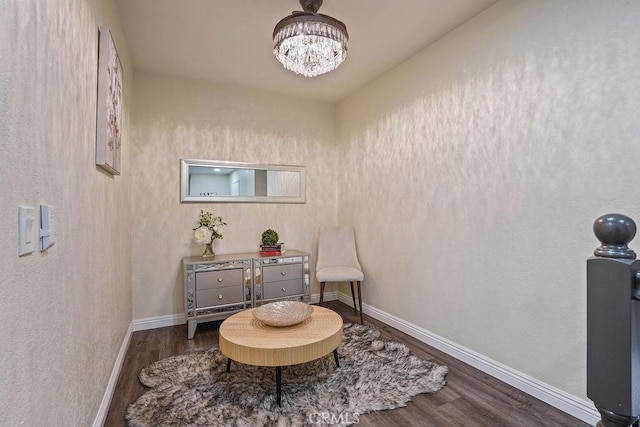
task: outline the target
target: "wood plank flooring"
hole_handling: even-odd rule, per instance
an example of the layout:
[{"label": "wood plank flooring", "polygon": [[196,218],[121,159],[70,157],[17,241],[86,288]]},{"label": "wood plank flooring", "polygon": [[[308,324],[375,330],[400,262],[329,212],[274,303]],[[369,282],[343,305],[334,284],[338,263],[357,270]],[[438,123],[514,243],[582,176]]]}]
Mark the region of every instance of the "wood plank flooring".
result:
[{"label": "wood plank flooring", "polygon": [[[452,426],[471,427],[479,426],[494,427],[539,427],[544,426],[589,427],[585,423],[534,398],[387,325],[365,315],[364,323],[377,327],[385,337],[399,341],[408,346],[414,354],[426,360],[431,360],[449,366],[447,385],[437,393],[417,395],[405,408],[360,415],[358,426],[419,426],[448,427]],[[148,389],[139,382],[137,375],[143,367],[162,358],[206,349],[218,343],[218,329],[220,321],[198,325],[194,339],[188,341],[186,325],[134,332],[125,359],[104,426],[123,426],[126,408]],[[359,323],[359,318],[352,308],[338,301],[329,301],[324,305],[339,313],[346,322]]]}]

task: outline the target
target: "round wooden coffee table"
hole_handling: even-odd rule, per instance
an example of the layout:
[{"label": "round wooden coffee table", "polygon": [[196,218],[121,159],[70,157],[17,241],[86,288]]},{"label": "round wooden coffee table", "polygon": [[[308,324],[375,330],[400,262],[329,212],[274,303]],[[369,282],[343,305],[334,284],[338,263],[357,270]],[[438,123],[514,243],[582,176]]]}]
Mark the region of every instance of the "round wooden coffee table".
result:
[{"label": "round wooden coffee table", "polygon": [[333,352],[337,367],[339,366],[337,349],[342,340],[342,331],[343,321],[341,316],[329,309],[313,305],[313,313],[304,321],[296,325],[284,327],[275,327],[269,326],[253,317],[253,309],[249,309],[233,315],[223,321],[219,329],[219,344],[221,353],[227,357],[227,372],[230,372],[230,364],[232,360],[241,363],[258,366],[276,367],[276,389],[278,406],[281,401],[281,367],[312,361]]}]

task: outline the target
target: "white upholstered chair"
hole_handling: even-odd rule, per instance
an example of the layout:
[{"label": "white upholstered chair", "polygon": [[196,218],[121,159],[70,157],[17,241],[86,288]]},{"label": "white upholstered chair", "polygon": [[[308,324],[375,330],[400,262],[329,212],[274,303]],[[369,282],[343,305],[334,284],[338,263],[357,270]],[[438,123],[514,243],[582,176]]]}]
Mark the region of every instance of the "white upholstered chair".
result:
[{"label": "white upholstered chair", "polygon": [[[328,282],[350,282],[352,296],[354,308],[357,312],[359,306],[361,325],[363,322],[361,288],[361,282],[365,278],[357,257],[355,237],[353,227],[343,226],[320,227],[318,242],[318,252],[316,268],[316,277],[321,286],[320,293],[320,306],[323,302],[325,285]],[[358,307],[356,304],[353,282],[357,282],[358,300]]]}]

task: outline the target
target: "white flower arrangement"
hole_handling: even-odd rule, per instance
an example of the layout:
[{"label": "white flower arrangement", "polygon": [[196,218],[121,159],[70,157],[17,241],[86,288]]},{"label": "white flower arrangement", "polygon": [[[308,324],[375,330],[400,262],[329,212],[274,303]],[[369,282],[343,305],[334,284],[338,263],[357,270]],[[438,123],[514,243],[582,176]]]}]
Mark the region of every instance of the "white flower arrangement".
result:
[{"label": "white flower arrangement", "polygon": [[201,209],[201,213],[197,222],[193,230],[194,241],[199,245],[207,245],[212,244],[214,240],[223,238],[221,228],[226,224],[221,216],[214,216],[209,212],[205,212]]}]

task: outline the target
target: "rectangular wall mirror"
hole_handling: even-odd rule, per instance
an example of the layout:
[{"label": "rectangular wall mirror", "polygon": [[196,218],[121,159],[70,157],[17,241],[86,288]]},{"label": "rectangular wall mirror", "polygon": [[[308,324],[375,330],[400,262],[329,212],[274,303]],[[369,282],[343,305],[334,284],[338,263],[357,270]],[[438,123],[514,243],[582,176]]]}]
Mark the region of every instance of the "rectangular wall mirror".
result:
[{"label": "rectangular wall mirror", "polygon": [[181,202],[236,202],[269,203],[306,203],[305,167],[301,166],[277,165],[205,160],[189,160],[181,159]]}]

